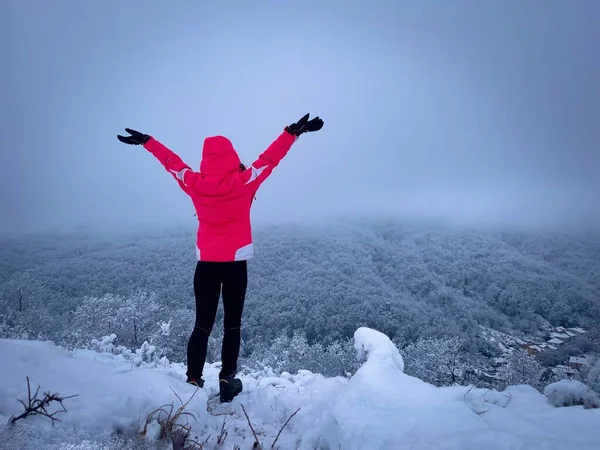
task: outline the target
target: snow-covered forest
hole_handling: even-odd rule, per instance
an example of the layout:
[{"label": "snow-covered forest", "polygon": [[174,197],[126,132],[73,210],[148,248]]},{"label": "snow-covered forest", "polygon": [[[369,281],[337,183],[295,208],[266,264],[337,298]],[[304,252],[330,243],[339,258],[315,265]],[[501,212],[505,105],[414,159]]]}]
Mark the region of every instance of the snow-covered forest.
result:
[{"label": "snow-covered forest", "polygon": [[[407,363],[406,371],[438,386],[472,382],[492,387],[524,382],[540,389],[549,382],[565,377],[552,368],[566,364],[570,357],[586,356],[587,364],[574,376],[600,391],[600,363],[596,363],[600,309],[600,244],[594,236],[544,235],[513,231],[485,231],[436,225],[408,224],[393,220],[307,226],[258,228],[255,232],[258,255],[249,265],[249,286],[243,322],[242,366],[257,370],[266,364],[278,372],[305,369],[331,376],[352,374],[358,368],[351,339],[358,326],[370,327],[387,335],[402,351]],[[195,267],[192,229],[170,228],[116,234],[84,232],[3,239],[1,247],[1,337],[47,339],[67,348],[86,348],[125,354],[139,362],[185,362],[185,346],[194,322],[194,301],[191,281]],[[525,353],[520,345],[511,346],[489,334],[508,336],[517,342],[544,342],[551,338],[553,328],[558,327],[579,327],[586,332],[534,356]],[[209,345],[209,362],[220,360],[221,308]]]}]

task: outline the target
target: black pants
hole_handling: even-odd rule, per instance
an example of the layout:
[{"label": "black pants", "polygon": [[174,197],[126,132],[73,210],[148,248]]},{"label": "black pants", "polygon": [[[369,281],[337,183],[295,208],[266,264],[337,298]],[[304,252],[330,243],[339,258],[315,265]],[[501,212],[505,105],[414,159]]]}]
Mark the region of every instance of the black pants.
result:
[{"label": "black pants", "polygon": [[225,377],[237,371],[237,362],[239,354],[241,335],[240,331],[242,314],[247,286],[247,261],[223,262],[205,262],[199,261],[196,268],[194,279],[194,290],[196,302],[196,317],[195,326],[188,343],[187,354],[188,369],[187,373],[188,379],[199,379],[202,375],[207,353],[208,338],[212,330],[216,317],[220,295],[222,293],[224,309],[224,334],[222,346],[222,366],[220,378]]}]

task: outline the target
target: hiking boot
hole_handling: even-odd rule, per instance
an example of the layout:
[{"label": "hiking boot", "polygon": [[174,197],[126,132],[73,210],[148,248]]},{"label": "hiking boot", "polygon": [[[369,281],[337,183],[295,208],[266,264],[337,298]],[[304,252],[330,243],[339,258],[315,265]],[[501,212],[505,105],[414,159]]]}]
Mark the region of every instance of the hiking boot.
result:
[{"label": "hiking boot", "polygon": [[189,379],[188,378],[187,383],[197,387],[199,388],[203,388],[204,384],[204,380],[201,378],[197,379]]},{"label": "hiking boot", "polygon": [[231,374],[230,376],[220,379],[219,383],[220,393],[220,401],[223,403],[232,401],[234,397],[238,395],[243,389],[242,380],[235,378],[235,374]]}]

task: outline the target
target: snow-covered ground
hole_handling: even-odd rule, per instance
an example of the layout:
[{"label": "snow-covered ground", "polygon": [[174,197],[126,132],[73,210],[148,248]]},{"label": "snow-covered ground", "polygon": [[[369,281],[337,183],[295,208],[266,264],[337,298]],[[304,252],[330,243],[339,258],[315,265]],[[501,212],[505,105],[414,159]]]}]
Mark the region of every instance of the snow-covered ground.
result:
[{"label": "snow-covered ground", "polygon": [[[270,448],[285,421],[299,409],[279,436],[276,449],[441,449],[446,450],[545,449],[600,449],[600,410],[578,406],[557,408],[549,404],[545,396],[528,386],[515,386],[501,392],[465,387],[437,388],[403,373],[403,360],[395,346],[384,334],[361,327],[354,335],[357,354],[367,359],[352,378],[328,378],[308,372],[275,376],[266,372],[242,375],[245,391],[233,403],[220,408],[227,415],[215,416],[207,411],[207,399],[217,392],[218,363],[206,367],[206,388],[197,391],[186,408],[196,416],[187,418],[194,438],[201,442],[207,439],[204,449],[233,449],[237,443],[242,450],[253,448],[254,438],[242,409],[242,403],[264,448]],[[53,426],[46,417],[29,417],[19,421],[12,427],[0,427],[0,449],[58,449],[62,450],[111,449],[103,444],[109,432],[119,431],[124,435],[141,430],[149,413],[164,404],[180,405],[176,392],[185,403],[194,393],[196,388],[185,383],[185,366],[174,364],[167,368],[136,367],[121,357],[84,351],[70,354],[47,342],[0,339],[0,420],[5,423],[23,410],[17,399],[27,400],[26,375],[30,378],[32,387],[66,395],[79,394],[63,402],[68,412],[57,415],[62,421]],[[224,422],[227,436],[223,445],[216,444]],[[151,425],[145,441],[152,441],[156,427]]]}]

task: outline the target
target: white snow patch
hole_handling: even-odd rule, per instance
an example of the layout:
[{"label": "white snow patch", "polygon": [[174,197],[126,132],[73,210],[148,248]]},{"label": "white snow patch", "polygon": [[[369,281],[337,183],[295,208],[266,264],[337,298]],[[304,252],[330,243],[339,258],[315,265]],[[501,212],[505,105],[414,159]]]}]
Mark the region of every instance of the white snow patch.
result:
[{"label": "white snow patch", "polygon": [[556,407],[565,407],[577,405],[582,405],[586,407],[600,408],[600,397],[587,386],[576,380],[564,379],[549,385],[544,389],[544,393],[548,398],[548,403]]}]

